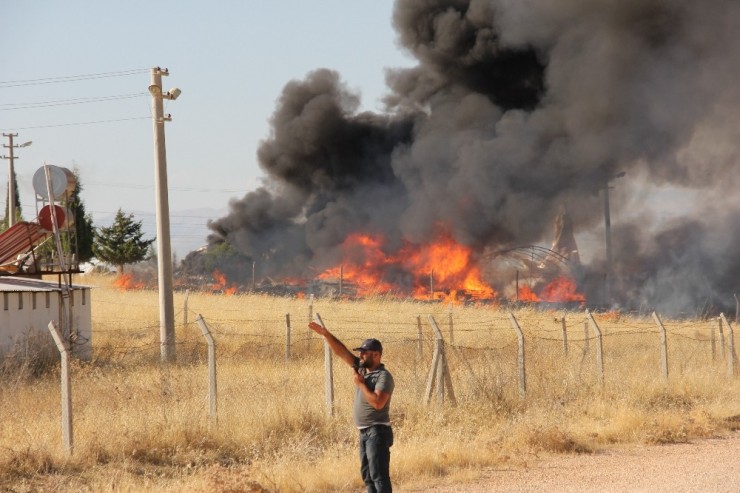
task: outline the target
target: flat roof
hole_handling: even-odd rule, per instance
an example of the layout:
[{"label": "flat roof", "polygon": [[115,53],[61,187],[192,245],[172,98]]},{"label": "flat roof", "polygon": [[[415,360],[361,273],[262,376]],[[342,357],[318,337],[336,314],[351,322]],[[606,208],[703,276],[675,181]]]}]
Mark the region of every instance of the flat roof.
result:
[{"label": "flat roof", "polygon": [[[62,289],[57,281],[48,281],[30,278],[10,276],[2,276],[0,279],[0,292],[58,292]],[[91,288],[89,286],[73,284],[71,289],[82,289]]]}]

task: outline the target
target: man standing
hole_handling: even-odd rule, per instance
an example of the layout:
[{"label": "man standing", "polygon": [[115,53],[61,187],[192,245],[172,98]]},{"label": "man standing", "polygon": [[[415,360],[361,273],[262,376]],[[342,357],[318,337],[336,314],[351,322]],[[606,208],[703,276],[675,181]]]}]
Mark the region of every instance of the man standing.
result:
[{"label": "man standing", "polygon": [[356,357],[349,349],[323,326],[312,321],[308,327],[323,337],[336,355],[354,369],[353,379],[356,389],[353,411],[354,421],[359,431],[361,473],[368,493],[391,493],[392,489],[389,472],[390,456],[390,448],[393,443],[393,433],[390,425],[389,412],[390,402],[394,387],[393,377],[381,362],[383,349],[379,339],[367,339],[358,347],[353,350],[360,353]]}]

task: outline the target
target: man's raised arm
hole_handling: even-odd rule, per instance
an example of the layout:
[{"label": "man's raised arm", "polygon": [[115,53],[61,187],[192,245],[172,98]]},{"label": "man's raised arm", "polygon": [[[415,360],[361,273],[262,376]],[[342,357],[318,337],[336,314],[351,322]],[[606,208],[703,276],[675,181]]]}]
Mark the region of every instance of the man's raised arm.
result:
[{"label": "man's raised arm", "polygon": [[341,359],[346,362],[349,366],[353,367],[356,360],[356,356],[339,340],[323,326],[315,322],[310,322],[308,325],[311,330],[324,337],[332,351]]}]

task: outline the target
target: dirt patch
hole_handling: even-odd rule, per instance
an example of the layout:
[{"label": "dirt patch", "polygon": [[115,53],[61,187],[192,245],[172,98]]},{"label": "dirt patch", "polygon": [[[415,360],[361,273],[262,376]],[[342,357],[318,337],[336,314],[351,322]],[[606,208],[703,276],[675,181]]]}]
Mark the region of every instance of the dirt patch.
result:
[{"label": "dirt patch", "polygon": [[694,441],[690,443],[666,445],[643,445],[625,446],[593,454],[563,455],[540,458],[521,467],[484,470],[482,478],[474,483],[463,485],[439,485],[417,489],[403,489],[408,492],[442,493],[535,492],[581,493],[586,492],[612,493],[635,492],[667,493],[740,491],[740,433],[736,432],[726,437]]}]

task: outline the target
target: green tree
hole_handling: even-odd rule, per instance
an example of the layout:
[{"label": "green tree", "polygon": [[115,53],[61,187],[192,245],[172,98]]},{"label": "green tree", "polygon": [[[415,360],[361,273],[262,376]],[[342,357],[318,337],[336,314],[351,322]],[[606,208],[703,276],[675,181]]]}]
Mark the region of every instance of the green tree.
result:
[{"label": "green tree", "polygon": [[[22,221],[23,219],[19,193],[17,179],[14,179],[15,206],[14,217],[16,222]],[[0,225],[0,231],[6,230],[9,226],[9,207],[10,195],[11,194],[7,193],[5,207],[5,215]],[[13,170],[14,176],[15,174],[15,170]],[[9,188],[7,191],[9,192]]]},{"label": "green tree", "polygon": [[93,249],[94,239],[94,231],[92,217],[86,213],[84,204],[81,199],[80,194],[83,189],[81,184],[78,170],[74,169],[75,183],[75,187],[68,202],[68,208],[74,217],[75,241],[75,247],[74,251],[77,255],[79,262],[85,262],[91,259],[94,255]]},{"label": "green tree", "polygon": [[125,214],[120,208],[116,214],[113,223],[110,227],[102,227],[94,229],[93,253],[98,259],[109,263],[116,267],[119,274],[123,273],[125,265],[141,261],[147,258],[150,246],[155,239],[147,240],[143,239],[143,234],[141,230],[142,222],[133,220],[133,214]]}]

